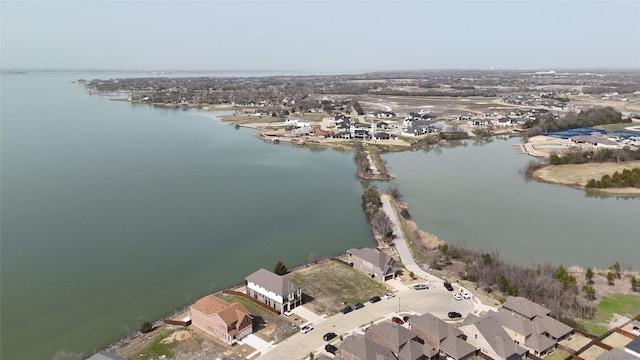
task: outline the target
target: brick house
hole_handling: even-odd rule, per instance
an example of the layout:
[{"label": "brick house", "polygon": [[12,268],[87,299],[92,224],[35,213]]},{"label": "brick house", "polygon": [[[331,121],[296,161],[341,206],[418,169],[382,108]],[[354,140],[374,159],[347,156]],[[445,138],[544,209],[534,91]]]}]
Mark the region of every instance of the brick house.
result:
[{"label": "brick house", "polygon": [[230,345],[252,333],[253,329],[252,318],[244,306],[240,303],[229,303],[212,295],[208,295],[200,299],[190,306],[190,316],[193,325]]}]

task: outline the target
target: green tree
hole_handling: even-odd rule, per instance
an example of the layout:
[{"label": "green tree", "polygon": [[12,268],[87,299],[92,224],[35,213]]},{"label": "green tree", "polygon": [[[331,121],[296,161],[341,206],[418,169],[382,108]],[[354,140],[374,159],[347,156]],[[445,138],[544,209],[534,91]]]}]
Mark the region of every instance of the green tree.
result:
[{"label": "green tree", "polygon": [[583,292],[584,290],[585,295],[588,300],[595,300],[596,298],[596,290],[590,285],[584,285],[582,288]]},{"label": "green tree", "polygon": [[613,272],[614,276],[618,279],[621,279],[621,268],[619,262],[616,261],[609,269]]},{"label": "green tree", "polygon": [[632,285],[632,290],[635,292],[640,291],[640,278],[639,278],[634,275],[630,278],[631,287]]},{"label": "green tree", "polygon": [[288,270],[285,264],[280,260],[276,263],[276,264],[274,268],[274,273],[278,275],[284,275],[288,273]]},{"label": "green tree", "polygon": [[573,287],[577,285],[577,281],[574,276],[570,275],[564,266],[561,263],[556,269],[554,273],[553,277],[559,281],[563,284],[565,288],[568,288]]},{"label": "green tree", "polygon": [[593,279],[594,273],[592,268],[590,267],[588,267],[586,271],[585,277],[587,281],[588,284],[592,284],[593,283]]},{"label": "green tree", "polygon": [[493,259],[490,254],[486,253],[483,253],[481,256],[484,265],[490,265],[493,263]]},{"label": "green tree", "polygon": [[614,275],[612,271],[609,271],[606,276],[608,284],[611,285],[615,284],[614,283],[614,279],[615,279]]}]

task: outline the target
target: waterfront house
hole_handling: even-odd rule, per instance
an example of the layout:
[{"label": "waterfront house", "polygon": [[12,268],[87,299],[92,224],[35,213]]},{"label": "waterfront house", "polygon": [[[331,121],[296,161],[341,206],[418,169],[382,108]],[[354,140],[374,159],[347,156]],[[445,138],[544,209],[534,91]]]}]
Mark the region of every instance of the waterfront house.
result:
[{"label": "waterfront house", "polygon": [[379,280],[380,281],[386,281],[395,278],[396,272],[398,269],[395,265],[395,260],[386,254],[377,250],[367,248],[357,249],[354,248],[347,250],[347,260],[353,267],[366,273],[371,277]]},{"label": "waterfront house", "polygon": [[253,327],[252,318],[244,306],[240,302],[233,303],[229,303],[212,295],[207,295],[190,306],[190,317],[193,325],[220,340],[230,345],[247,336],[253,332]]},{"label": "waterfront house", "polygon": [[250,297],[282,313],[288,312],[298,306],[302,305],[302,290],[298,285],[281,276],[262,268],[245,278],[246,286],[246,294]]},{"label": "waterfront house", "polygon": [[389,133],[383,132],[377,132],[379,133],[375,133],[373,137],[377,140],[387,140],[391,139],[391,135]]}]

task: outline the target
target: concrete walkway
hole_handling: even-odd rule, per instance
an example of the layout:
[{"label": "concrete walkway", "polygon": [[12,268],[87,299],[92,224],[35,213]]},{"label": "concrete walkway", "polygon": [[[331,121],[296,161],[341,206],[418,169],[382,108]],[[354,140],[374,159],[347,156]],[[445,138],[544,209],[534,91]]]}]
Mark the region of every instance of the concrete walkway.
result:
[{"label": "concrete walkway", "polygon": [[318,315],[312,311],[308,309],[303,305],[295,308],[291,311],[293,313],[306,320],[308,322],[298,325],[301,327],[308,324],[317,324],[326,319],[326,315]]}]

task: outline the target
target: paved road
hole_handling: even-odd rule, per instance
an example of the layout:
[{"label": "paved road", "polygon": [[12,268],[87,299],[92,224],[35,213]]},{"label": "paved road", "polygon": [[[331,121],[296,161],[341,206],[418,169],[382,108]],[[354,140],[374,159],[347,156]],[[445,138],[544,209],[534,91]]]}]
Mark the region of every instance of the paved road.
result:
[{"label": "paved road", "polygon": [[[349,334],[356,333],[362,333],[362,329],[380,321],[390,320],[393,316],[418,315],[429,312],[438,317],[448,320],[447,315],[448,311],[456,311],[465,316],[471,312],[480,304],[477,299],[456,301],[444,287],[443,280],[426,272],[417,265],[413,258],[400,229],[398,220],[392,207],[388,196],[382,196],[383,208],[393,223],[393,230],[396,235],[395,245],[402,262],[405,267],[424,280],[425,284],[430,285],[428,290],[415,290],[396,280],[392,280],[393,286],[396,290],[394,298],[382,300],[376,304],[366,303],[364,308],[353,311],[347,314],[339,313],[333,316],[325,317],[315,317],[315,322],[310,323],[315,329],[306,334],[298,333],[277,344],[269,346],[258,359],[262,360],[281,359],[303,359],[311,352],[324,352],[325,341],[321,337],[328,332],[334,332],[345,337]],[[330,343],[340,342],[338,337]]]}]

